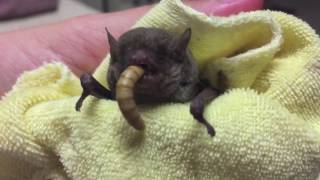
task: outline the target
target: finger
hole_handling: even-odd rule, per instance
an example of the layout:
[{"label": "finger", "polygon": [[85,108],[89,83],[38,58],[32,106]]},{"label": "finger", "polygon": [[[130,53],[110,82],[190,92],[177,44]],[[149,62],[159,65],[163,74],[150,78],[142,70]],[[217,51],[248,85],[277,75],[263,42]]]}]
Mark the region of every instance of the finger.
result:
[{"label": "finger", "polygon": [[145,6],[146,7],[137,8],[125,11],[113,13],[92,15],[84,16],[53,24],[5,33],[0,34],[0,81],[2,85],[0,87],[0,95],[2,95],[10,89],[20,74],[25,71],[34,69],[45,62],[51,62],[55,60],[63,62],[70,67],[73,72],[79,74],[85,71],[92,71],[100,62],[107,52],[107,43],[104,28],[108,27],[112,33],[118,36],[132,26],[136,20],[142,16],[151,7]]},{"label": "finger", "polygon": [[232,0],[214,1],[210,1],[210,0],[205,3],[197,4],[195,4],[195,9],[196,9],[209,15],[223,16],[227,16],[239,13],[239,12],[243,12],[255,10],[262,9],[263,5],[263,0]]}]

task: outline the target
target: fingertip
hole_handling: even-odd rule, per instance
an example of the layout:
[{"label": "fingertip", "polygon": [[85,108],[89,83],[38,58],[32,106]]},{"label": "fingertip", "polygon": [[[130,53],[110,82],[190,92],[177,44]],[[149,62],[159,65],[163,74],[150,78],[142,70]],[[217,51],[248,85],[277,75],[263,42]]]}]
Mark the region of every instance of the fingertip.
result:
[{"label": "fingertip", "polygon": [[210,0],[199,7],[196,9],[208,15],[223,16],[227,16],[240,13],[241,12],[245,12],[262,9],[263,7],[264,0],[234,0],[214,1]]}]

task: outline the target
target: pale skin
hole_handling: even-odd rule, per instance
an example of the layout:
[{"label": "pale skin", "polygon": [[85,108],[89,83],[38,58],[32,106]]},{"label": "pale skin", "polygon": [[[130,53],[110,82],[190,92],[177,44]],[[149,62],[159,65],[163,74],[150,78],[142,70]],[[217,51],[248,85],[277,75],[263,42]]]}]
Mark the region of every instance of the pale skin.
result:
[{"label": "pale skin", "polygon": [[[23,71],[35,69],[45,62],[50,62],[53,60],[57,60],[66,64],[77,76],[85,72],[93,72],[94,70],[102,60],[109,50],[104,27],[108,27],[115,37],[118,37],[125,32],[153,6],[145,6],[140,7],[118,12],[83,16],[56,23],[4,33],[0,33],[0,73],[1,71],[0,80],[1,84],[0,89],[0,96],[10,90],[15,81]],[[196,9],[205,13],[225,16],[243,11],[259,9],[262,7],[263,0],[229,0],[225,3],[220,0],[190,0],[185,3]]]}]

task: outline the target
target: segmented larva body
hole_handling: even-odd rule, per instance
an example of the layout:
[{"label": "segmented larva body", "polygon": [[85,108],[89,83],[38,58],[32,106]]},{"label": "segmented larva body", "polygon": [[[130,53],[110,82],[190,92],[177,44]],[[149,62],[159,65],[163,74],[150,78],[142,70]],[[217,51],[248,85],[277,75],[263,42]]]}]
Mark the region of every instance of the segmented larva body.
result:
[{"label": "segmented larva body", "polygon": [[145,127],[144,123],[139,112],[136,104],[134,98],[134,92],[133,92],[136,82],[143,76],[144,72],[144,71],[141,67],[137,66],[130,66],[124,71],[123,71],[116,85],[116,99],[118,103],[119,108],[125,118],[129,124],[138,130],[143,130]]}]

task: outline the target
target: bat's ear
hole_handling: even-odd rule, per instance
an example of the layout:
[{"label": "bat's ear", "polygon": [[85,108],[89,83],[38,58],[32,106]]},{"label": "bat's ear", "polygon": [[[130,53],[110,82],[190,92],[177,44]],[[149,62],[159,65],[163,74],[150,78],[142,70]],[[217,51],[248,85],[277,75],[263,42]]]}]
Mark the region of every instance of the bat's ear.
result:
[{"label": "bat's ear", "polygon": [[110,47],[110,51],[111,59],[114,60],[115,60],[116,54],[117,54],[118,44],[117,40],[116,40],[108,30],[106,27],[105,29],[107,33],[109,46]]},{"label": "bat's ear", "polygon": [[185,54],[186,50],[187,52],[188,45],[190,41],[191,37],[191,32],[192,34],[191,28],[187,28],[184,32],[179,38],[175,48],[176,54],[179,55]]}]

